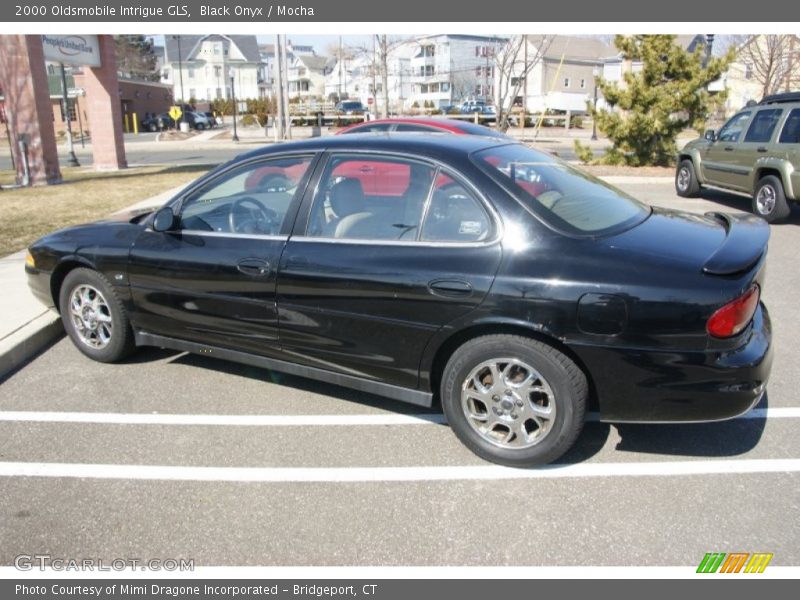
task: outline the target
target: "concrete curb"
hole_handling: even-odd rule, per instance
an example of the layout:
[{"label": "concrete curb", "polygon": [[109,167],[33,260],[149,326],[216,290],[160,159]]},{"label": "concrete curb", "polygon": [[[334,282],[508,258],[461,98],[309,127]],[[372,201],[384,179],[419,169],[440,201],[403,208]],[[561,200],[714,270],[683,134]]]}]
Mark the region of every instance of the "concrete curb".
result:
[{"label": "concrete curb", "polygon": [[53,342],[64,334],[63,326],[59,315],[53,311],[49,310],[21,327],[0,341],[0,380],[25,364]]}]

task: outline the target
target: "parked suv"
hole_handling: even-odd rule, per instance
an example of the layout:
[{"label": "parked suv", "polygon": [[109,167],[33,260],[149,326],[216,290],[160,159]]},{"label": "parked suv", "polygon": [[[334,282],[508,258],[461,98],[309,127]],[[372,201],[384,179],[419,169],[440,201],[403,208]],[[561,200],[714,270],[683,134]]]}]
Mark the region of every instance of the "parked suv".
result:
[{"label": "parked suv", "polygon": [[746,107],[734,116],[717,132],[710,130],[705,132],[704,138],[689,142],[679,154],[675,180],[677,194],[684,197],[697,196],[702,186],[718,187],[751,195],[753,212],[770,222],[780,221],[790,214],[790,201],[800,201],[800,91],[767,96],[760,103]]}]

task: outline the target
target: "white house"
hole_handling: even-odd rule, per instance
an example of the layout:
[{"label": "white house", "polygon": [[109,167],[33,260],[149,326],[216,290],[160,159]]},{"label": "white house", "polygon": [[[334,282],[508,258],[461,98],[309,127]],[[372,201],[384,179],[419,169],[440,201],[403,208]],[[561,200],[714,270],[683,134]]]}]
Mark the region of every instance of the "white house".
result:
[{"label": "white house", "polygon": [[[500,58],[497,63],[508,65],[503,76],[505,82],[502,86],[498,76],[496,85],[502,90],[498,96],[508,110],[511,105],[524,106],[529,112],[541,112],[548,110],[587,112],[587,104],[594,96],[594,77],[601,73],[605,58],[615,53],[613,48],[599,38],[571,36],[554,36],[537,34],[516,38],[508,46],[516,51],[516,56],[509,56],[507,62]],[[511,98],[519,80],[523,75],[518,94]],[[525,59],[531,67],[525,76]]]},{"label": "white house", "polygon": [[265,95],[266,89],[261,80],[263,74],[261,57],[255,35],[227,35],[214,34],[205,36],[191,35],[165,35],[165,45],[161,81],[172,86],[174,99],[205,101],[231,98],[231,75],[236,98],[257,98]]}]

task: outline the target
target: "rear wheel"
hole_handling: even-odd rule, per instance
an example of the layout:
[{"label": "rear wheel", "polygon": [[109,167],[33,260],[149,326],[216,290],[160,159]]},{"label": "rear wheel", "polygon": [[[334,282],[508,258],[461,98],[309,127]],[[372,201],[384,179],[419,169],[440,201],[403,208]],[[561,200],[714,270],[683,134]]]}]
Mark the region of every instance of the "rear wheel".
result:
[{"label": "rear wheel", "polygon": [[697,179],[693,163],[690,159],[684,159],[679,164],[676,172],[675,181],[675,186],[677,194],[682,197],[695,197],[699,195],[700,189],[700,185]]},{"label": "rear wheel", "polygon": [[786,219],[789,215],[791,211],[790,207],[786,199],[781,179],[773,175],[768,175],[761,178],[758,182],[753,196],[752,207],[754,213],[771,223],[780,221]]},{"label": "rear wheel", "polygon": [[520,336],[495,335],[476,338],[464,344],[453,354],[444,370],[441,387],[442,406],[450,425],[459,439],[476,454],[487,460],[508,466],[523,467],[549,463],[561,457],[574,443],[583,427],[588,387],[585,375],[570,358],[547,344]]},{"label": "rear wheel", "polygon": [[88,357],[101,362],[112,362],[120,360],[131,353],[135,347],[133,336],[126,312],[109,282],[98,272],[85,268],[78,268],[68,273],[61,287],[59,305],[62,321],[67,333],[77,348]]}]

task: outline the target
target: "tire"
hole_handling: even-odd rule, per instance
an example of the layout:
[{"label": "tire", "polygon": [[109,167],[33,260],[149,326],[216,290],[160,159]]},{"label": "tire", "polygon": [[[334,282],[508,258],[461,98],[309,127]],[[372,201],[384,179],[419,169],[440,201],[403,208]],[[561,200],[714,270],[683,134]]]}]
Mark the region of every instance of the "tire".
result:
[{"label": "tire", "polygon": [[773,175],[766,175],[759,180],[754,191],[752,203],[752,209],[753,213],[764,218],[767,222],[772,223],[778,222],[786,219],[791,212],[791,208],[786,199],[784,190],[781,179]]},{"label": "tire", "polygon": [[88,357],[100,362],[113,362],[121,360],[133,352],[135,344],[127,313],[108,280],[102,274],[87,268],[77,268],[68,273],[62,284],[59,296],[59,306],[65,330],[77,348]]},{"label": "tire", "polygon": [[[533,339],[511,335],[489,335],[470,340],[457,349],[450,358],[443,372],[440,392],[442,406],[447,419],[456,436],[475,454],[491,462],[514,467],[528,467],[549,463],[559,458],[574,444],[583,427],[588,393],[588,383],[585,375],[571,359],[551,346]],[[498,387],[492,374],[492,364],[502,381]]]},{"label": "tire", "polygon": [[676,193],[682,197],[698,197],[701,187],[698,181],[692,160],[688,159],[684,159],[679,164],[676,170],[675,181],[675,185]]}]

